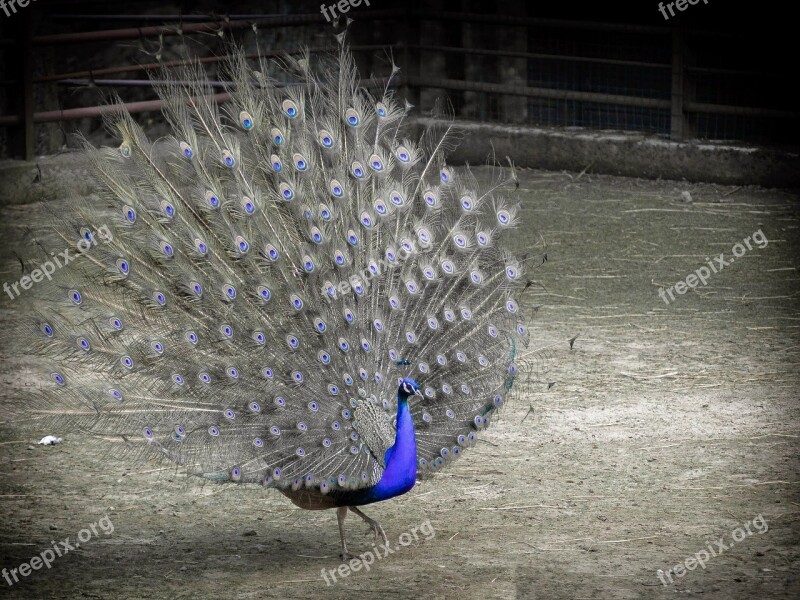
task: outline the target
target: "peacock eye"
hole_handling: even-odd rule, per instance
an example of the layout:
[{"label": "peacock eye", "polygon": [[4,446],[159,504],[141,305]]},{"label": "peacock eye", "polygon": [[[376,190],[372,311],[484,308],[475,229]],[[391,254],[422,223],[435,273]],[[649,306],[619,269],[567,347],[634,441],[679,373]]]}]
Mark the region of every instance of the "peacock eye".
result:
[{"label": "peacock eye", "polygon": [[136,214],[135,210],[131,207],[126,204],[123,208],[123,213],[126,220],[130,223],[134,223],[136,220]]},{"label": "peacock eye", "polygon": [[388,110],[386,105],[382,102],[378,102],[376,105],[376,113],[379,117],[383,118],[384,117],[388,114]]},{"label": "peacock eye", "polygon": [[254,127],[254,122],[252,116],[246,111],[241,111],[239,114],[239,122],[242,128],[246,130],[250,130]]},{"label": "peacock eye", "polygon": [[282,102],[282,109],[285,114],[290,118],[294,119],[299,113],[297,105],[294,101],[287,99]]},{"label": "peacock eye", "polygon": [[265,246],[265,254],[272,262],[277,261],[279,257],[279,253],[277,249],[270,243]]},{"label": "peacock eye", "polygon": [[373,205],[376,211],[380,215],[386,215],[388,212],[388,208],[385,202],[381,199],[376,199]]},{"label": "peacock eye", "polygon": [[370,166],[374,171],[379,172],[384,169],[384,164],[382,159],[376,154],[370,155],[369,162]]},{"label": "peacock eye", "polygon": [[240,203],[244,211],[248,214],[252,214],[255,212],[256,208],[255,202],[248,197],[244,196]]},{"label": "peacock eye", "polygon": [[192,149],[187,143],[182,141],[179,145],[182,153],[187,159],[192,159],[194,154]]},{"label": "peacock eye", "polygon": [[236,247],[240,253],[245,254],[249,249],[249,245],[247,241],[241,236],[236,236],[235,241]]},{"label": "peacock eye", "polygon": [[426,190],[423,195],[424,198],[427,205],[431,207],[435,207],[439,204],[439,199],[435,192],[431,190]]},{"label": "peacock eye", "polygon": [[115,264],[120,274],[126,277],[129,272],[129,264],[124,258],[119,258],[115,260]]},{"label": "peacock eye", "polygon": [[229,168],[233,168],[236,162],[234,156],[229,150],[225,149],[222,153],[222,161],[225,166]]},{"label": "peacock eye", "polygon": [[351,171],[354,177],[358,179],[362,179],[365,175],[364,167],[363,167],[362,163],[358,161],[354,161],[351,165]]},{"label": "peacock eye", "polygon": [[334,140],[332,135],[328,130],[323,129],[318,132],[318,139],[321,145],[326,148],[331,148],[334,144]]},{"label": "peacock eye", "polygon": [[275,144],[279,146],[283,144],[285,139],[281,130],[277,128],[272,128],[270,134],[272,139]]},{"label": "peacock eye", "polygon": [[220,202],[217,196],[211,191],[207,190],[205,194],[205,198],[207,202],[211,208],[217,208]]},{"label": "peacock eye", "polygon": [[410,151],[406,147],[401,145],[396,150],[395,154],[400,161],[407,164],[410,160]]},{"label": "peacock eye", "polygon": [[257,288],[257,292],[259,296],[262,300],[266,301],[270,300],[271,296],[271,290],[267,287],[262,285]]},{"label": "peacock eye", "polygon": [[345,114],[345,119],[346,123],[352,127],[357,127],[361,123],[361,119],[358,112],[352,108],[348,108]]},{"label": "peacock eye", "polygon": [[299,153],[294,153],[292,159],[296,169],[301,172],[307,170],[308,166],[307,161],[303,155]]},{"label": "peacock eye", "polygon": [[291,201],[294,196],[294,191],[290,185],[284,182],[279,185],[279,190],[281,195],[285,201]]}]

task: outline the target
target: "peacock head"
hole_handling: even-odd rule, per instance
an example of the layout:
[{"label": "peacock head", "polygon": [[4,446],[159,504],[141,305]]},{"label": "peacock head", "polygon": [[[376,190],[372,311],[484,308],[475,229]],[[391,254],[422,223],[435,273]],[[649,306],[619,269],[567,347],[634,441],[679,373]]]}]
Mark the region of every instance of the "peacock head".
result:
[{"label": "peacock head", "polygon": [[423,397],[423,394],[417,382],[410,378],[403,378],[400,383],[398,391],[398,396],[399,400],[406,401],[411,397],[416,395],[417,396]]}]

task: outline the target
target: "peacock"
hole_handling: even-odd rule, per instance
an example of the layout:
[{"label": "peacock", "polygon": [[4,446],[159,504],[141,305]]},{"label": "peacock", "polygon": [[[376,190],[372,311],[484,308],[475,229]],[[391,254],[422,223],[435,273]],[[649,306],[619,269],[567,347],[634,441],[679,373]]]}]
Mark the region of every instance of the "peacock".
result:
[{"label": "peacock", "polygon": [[[36,255],[25,265],[48,274],[30,293],[33,318],[25,325],[17,347],[43,369],[25,413],[47,419],[65,431],[81,431],[122,457],[160,456],[193,475],[218,482],[253,483],[276,489],[304,510],[336,509],[343,557],[349,556],[343,523],[349,510],[367,523],[378,540],[388,541],[384,529],[359,508],[404,494],[471,448],[506,399],[517,375],[518,353],[530,337],[517,298],[527,285],[524,260],[503,249],[503,236],[520,222],[513,166],[481,188],[469,169],[452,169],[445,160],[455,143],[452,125],[433,126],[412,140],[407,118],[412,106],[397,99],[390,84],[398,69],[373,92],[361,82],[347,41],[340,35],[334,52],[317,60],[307,52],[252,66],[241,50],[226,61],[227,91],[220,95],[197,64],[155,81],[170,134],[152,142],[125,109],[110,111],[105,122],[120,146],[85,149],[100,191],[34,232]],[[58,260],[65,247],[70,261]]]}]

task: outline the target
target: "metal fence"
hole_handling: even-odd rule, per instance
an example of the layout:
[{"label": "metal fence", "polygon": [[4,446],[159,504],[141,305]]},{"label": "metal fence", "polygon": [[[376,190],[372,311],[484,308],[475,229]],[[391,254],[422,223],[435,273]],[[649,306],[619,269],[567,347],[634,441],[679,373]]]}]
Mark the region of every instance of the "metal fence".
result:
[{"label": "metal fence", "polygon": [[[536,16],[540,11],[527,3],[457,0],[410,0],[401,4],[371,0],[347,0],[348,16],[356,19],[349,34],[363,72],[379,77],[389,74],[389,52],[401,67],[400,90],[423,114],[444,100],[456,118],[523,125],[636,131],[677,140],[699,138],[797,146],[799,112],[782,89],[787,75],[769,58],[771,49],[742,43],[741,35],[729,28],[709,29],[688,28],[678,18],[666,24],[659,16],[633,23]],[[0,22],[9,33],[0,46],[3,59],[0,135],[6,155],[30,158],[36,152],[53,152],[74,129],[95,131],[111,91],[143,118],[160,107],[143,71],[182,63],[178,49],[184,45],[213,71],[225,49],[223,38],[237,37],[253,56],[271,56],[309,46],[315,52],[333,48],[334,23],[324,17],[317,2],[268,1],[255,4],[261,12],[242,14],[156,14],[160,5],[145,1],[127,3],[123,9],[90,0],[53,3],[40,0]]]}]

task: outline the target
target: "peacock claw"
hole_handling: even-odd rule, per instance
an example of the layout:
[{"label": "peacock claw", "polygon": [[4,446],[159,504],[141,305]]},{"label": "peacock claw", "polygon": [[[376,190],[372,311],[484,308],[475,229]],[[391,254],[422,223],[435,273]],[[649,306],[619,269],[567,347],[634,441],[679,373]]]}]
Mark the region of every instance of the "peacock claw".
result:
[{"label": "peacock claw", "polygon": [[386,547],[389,544],[387,535],[381,525],[375,520],[369,517],[358,508],[356,507],[349,507],[351,511],[361,517],[364,522],[368,524],[369,530],[374,533],[376,543],[382,539]]},{"label": "peacock claw", "polygon": [[374,534],[376,543],[380,542],[382,538],[384,545],[388,546],[388,538],[383,528],[378,522],[373,520],[371,523],[368,523],[368,533],[371,532]]}]

